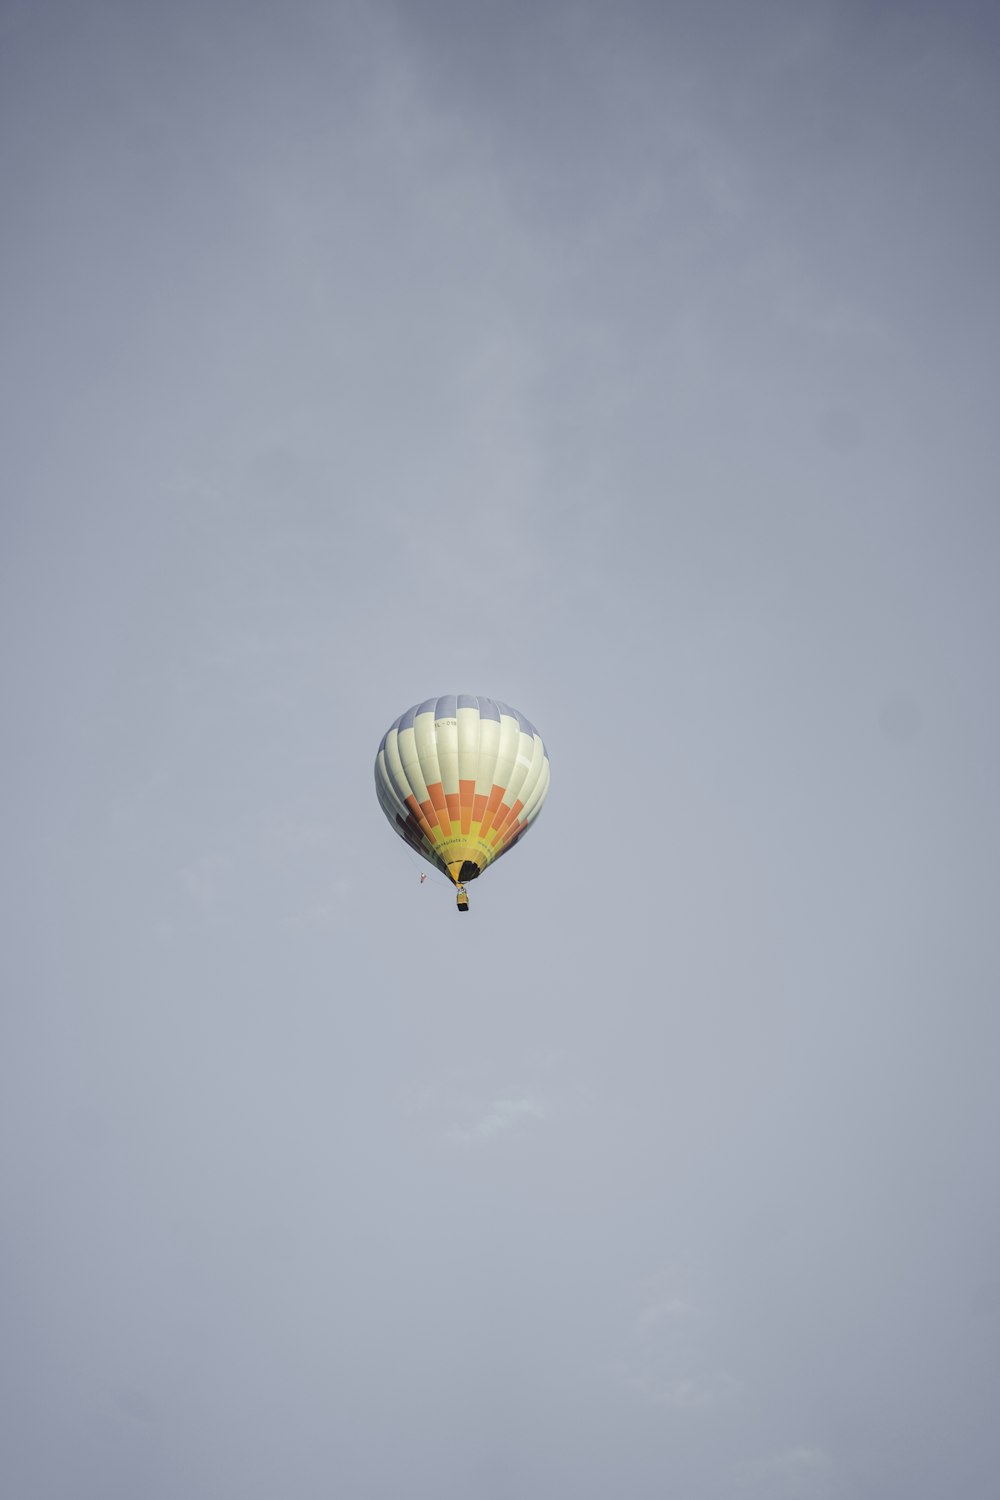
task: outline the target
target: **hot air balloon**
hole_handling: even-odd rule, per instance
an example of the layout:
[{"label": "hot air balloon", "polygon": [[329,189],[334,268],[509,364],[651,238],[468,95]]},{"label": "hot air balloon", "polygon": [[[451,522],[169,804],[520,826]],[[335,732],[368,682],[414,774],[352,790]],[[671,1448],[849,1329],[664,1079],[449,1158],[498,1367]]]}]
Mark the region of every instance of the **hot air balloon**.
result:
[{"label": "hot air balloon", "polygon": [[398,835],[456,885],[458,911],[468,911],[467,884],[515,845],[537,816],[549,786],[549,759],[540,735],[521,713],[498,701],[466,694],[427,699],[397,718],[382,738],[375,764],[375,785],[380,806]]}]

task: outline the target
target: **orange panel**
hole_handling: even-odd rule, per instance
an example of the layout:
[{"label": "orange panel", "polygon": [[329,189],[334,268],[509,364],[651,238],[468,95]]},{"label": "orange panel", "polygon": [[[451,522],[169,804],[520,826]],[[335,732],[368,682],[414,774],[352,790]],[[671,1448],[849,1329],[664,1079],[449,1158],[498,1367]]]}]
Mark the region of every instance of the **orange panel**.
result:
[{"label": "orange panel", "polygon": [[432,837],[434,836],[433,830],[439,826],[439,820],[430,799],[420,804],[421,811],[428,825]]},{"label": "orange panel", "polygon": [[460,780],[460,785],[461,831],[463,835],[468,835],[471,828],[474,798],[475,780]]},{"label": "orange panel", "polygon": [[504,795],[504,788],[494,784],[489,795],[482,821],[481,836],[485,836],[492,824],[494,815]]},{"label": "orange panel", "polygon": [[505,803],[501,803],[494,816],[491,834],[492,842],[496,843],[501,832],[510,814],[511,810]]},{"label": "orange panel", "polygon": [[442,782],[428,784],[428,793],[436,812],[445,837],[449,837],[451,833],[450,819]]},{"label": "orange panel", "polygon": [[506,833],[507,829],[517,818],[523,807],[523,802],[517,799],[501,823],[499,813],[495,821],[495,828],[502,836]]},{"label": "orange panel", "polygon": [[[433,840],[435,835],[433,829],[436,819],[433,814],[433,809],[429,803],[425,803],[422,808],[417,802],[415,797],[411,794],[406,798],[406,804],[422,831],[427,837]],[[431,816],[427,816],[428,808]]]}]

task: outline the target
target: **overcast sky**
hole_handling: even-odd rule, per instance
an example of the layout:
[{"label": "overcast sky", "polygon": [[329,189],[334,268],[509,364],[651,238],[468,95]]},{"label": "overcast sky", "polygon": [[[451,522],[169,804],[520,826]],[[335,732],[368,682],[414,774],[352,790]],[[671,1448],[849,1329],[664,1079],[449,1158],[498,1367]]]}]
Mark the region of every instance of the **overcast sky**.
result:
[{"label": "overcast sky", "polygon": [[[942,1500],[993,1500],[1000,1461],[1000,701],[1000,85],[1000,21],[987,0],[774,0],[663,4],[396,0],[5,0],[0,9],[0,350],[4,916],[0,1026],[0,1491],[16,1500]],[[460,691],[509,701],[535,722],[552,756],[552,791],[530,836],[471,889],[470,915],[388,828],[375,799],[371,768],[383,730],[413,702]]]}]

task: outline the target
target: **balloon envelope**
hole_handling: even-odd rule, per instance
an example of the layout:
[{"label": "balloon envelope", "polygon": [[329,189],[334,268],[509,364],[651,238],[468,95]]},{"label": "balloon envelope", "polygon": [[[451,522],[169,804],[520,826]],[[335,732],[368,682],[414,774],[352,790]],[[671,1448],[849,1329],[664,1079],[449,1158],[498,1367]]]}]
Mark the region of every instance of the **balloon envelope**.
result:
[{"label": "balloon envelope", "polygon": [[421,855],[458,885],[476,877],[520,839],[538,814],[549,785],[549,759],[540,735],[522,714],[499,701],[465,694],[428,699],[400,716],[383,736],[375,762],[375,783],[380,806],[397,833]]}]

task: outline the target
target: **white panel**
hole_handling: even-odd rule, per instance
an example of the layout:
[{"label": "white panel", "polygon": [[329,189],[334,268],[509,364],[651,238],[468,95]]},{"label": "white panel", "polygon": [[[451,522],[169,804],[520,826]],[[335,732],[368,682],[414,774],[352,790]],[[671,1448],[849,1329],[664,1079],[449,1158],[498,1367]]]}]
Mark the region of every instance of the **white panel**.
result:
[{"label": "white panel", "polygon": [[457,795],[459,791],[459,732],[456,720],[447,718],[434,721],[434,731],[438,761],[445,795]]},{"label": "white panel", "polygon": [[480,720],[480,747],[475,792],[477,796],[488,796],[493,784],[500,742],[500,723],[487,717]]},{"label": "white panel", "polygon": [[388,804],[395,811],[406,812],[405,804],[393,782],[390,774],[385,751],[380,751],[377,759],[375,771],[376,785],[380,803],[384,806]]},{"label": "white panel", "polygon": [[428,793],[421,766],[416,744],[415,732],[412,727],[398,732],[397,742],[403,778],[409,784],[418,803],[422,804],[428,800]]},{"label": "white panel", "polygon": [[392,787],[397,797],[404,803],[407,796],[412,794],[413,788],[406,775],[400,759],[400,747],[398,741],[398,731],[394,729],[387,734],[384,749],[384,767],[387,780]]},{"label": "white panel", "polygon": [[532,765],[531,757],[535,739],[522,731],[519,735],[519,740],[516,758],[507,786],[504,802],[510,808],[519,797],[523,800],[522,789]]},{"label": "white panel", "polygon": [[436,746],[433,710],[416,715],[414,722],[414,729],[416,753],[423,779],[428,786],[442,780]]},{"label": "white panel", "polygon": [[502,713],[500,727],[500,741],[498,757],[493,779],[496,784],[506,789],[511,777],[518,752],[521,738],[518,721]]},{"label": "white panel", "polygon": [[550,770],[549,762],[547,756],[543,756],[539,774],[534,786],[526,802],[521,818],[526,825],[533,821],[540,810],[548,790]]},{"label": "white panel", "polygon": [[536,734],[531,740],[530,762],[520,788],[519,795],[526,810],[537,787],[545,759],[544,747],[541,740]]},{"label": "white panel", "polygon": [[457,712],[458,730],[458,772],[460,780],[473,780],[477,779],[480,756],[480,719],[478,709],[469,707],[461,708]]}]

